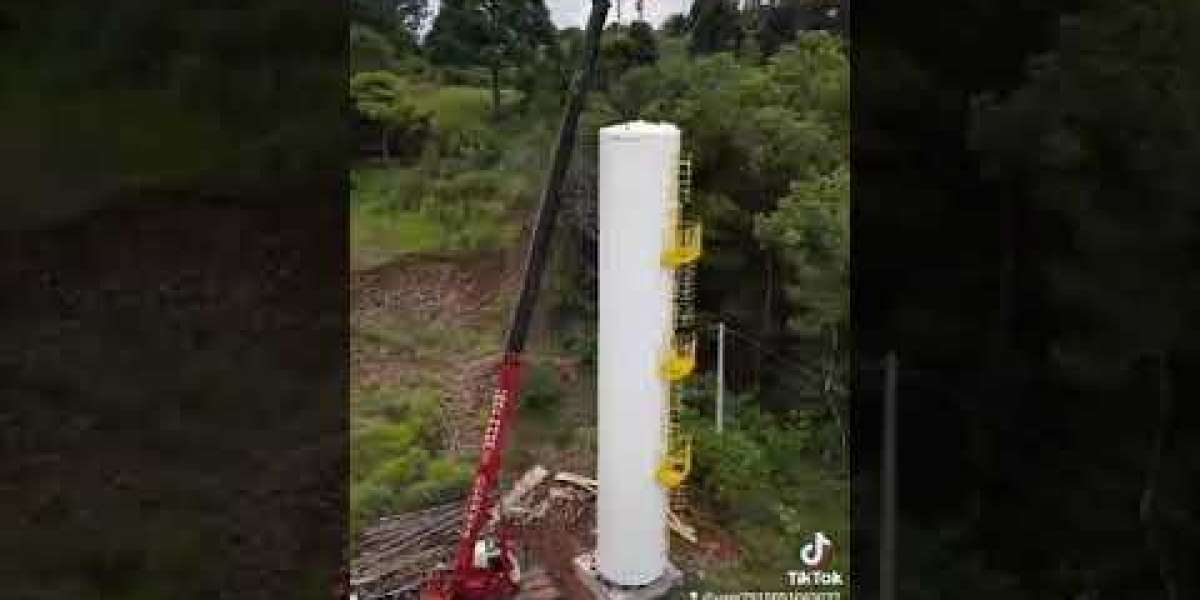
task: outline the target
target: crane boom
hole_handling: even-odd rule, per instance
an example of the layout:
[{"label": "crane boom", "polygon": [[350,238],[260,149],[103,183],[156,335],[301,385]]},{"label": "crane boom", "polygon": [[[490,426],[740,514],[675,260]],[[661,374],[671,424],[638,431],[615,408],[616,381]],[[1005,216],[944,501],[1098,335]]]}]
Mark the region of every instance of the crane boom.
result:
[{"label": "crane boom", "polygon": [[498,521],[497,530],[498,543],[490,548],[481,537],[484,527],[492,520],[504,450],[515,413],[522,369],[522,355],[561,202],[561,189],[575,144],[579,119],[592,83],[599,49],[599,41],[610,6],[610,0],[593,0],[585,40],[581,67],[574,84],[560,127],[554,154],[525,261],[520,295],[511,315],[497,385],[483,439],[478,467],[467,502],[464,522],[451,571],[438,572],[428,583],[425,590],[428,596],[445,600],[490,600],[507,597],[515,593],[519,576],[510,532],[503,520]]}]

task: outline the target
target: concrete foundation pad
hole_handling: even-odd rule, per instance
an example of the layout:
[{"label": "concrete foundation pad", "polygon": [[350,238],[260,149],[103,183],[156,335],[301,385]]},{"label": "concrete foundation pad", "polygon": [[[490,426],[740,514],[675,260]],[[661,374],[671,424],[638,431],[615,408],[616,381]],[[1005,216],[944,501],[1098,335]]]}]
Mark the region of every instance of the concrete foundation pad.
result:
[{"label": "concrete foundation pad", "polygon": [[682,582],[683,578],[682,572],[672,564],[667,563],[665,572],[656,580],[646,585],[634,588],[627,588],[613,585],[603,580],[596,569],[594,554],[588,553],[576,557],[573,561],[577,577],[596,600],[650,600],[665,597],[669,591]]}]

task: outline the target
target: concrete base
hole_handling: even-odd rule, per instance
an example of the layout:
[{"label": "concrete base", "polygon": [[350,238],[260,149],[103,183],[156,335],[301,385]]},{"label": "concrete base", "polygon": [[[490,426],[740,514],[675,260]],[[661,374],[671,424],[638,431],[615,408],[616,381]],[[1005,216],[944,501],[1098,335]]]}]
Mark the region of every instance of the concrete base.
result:
[{"label": "concrete base", "polygon": [[682,582],[683,576],[680,570],[668,562],[664,573],[656,580],[646,585],[634,588],[627,588],[616,586],[605,581],[601,578],[595,567],[594,553],[588,553],[576,557],[573,562],[577,576],[582,584],[596,600],[650,600],[665,597],[669,591]]}]

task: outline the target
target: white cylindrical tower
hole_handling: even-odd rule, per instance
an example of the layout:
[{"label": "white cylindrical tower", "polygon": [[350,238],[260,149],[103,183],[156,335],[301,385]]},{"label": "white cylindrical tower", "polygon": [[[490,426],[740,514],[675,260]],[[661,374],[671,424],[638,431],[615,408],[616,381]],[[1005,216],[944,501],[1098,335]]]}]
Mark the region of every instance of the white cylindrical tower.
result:
[{"label": "white cylindrical tower", "polygon": [[598,424],[598,477],[596,569],[604,580],[622,586],[647,585],[662,576],[667,566],[668,532],[666,523],[667,493],[654,476],[666,448],[665,432],[669,385],[659,371],[673,331],[672,312],[673,272],[662,263],[676,201],[680,132],[674,125],[637,122],[605,127],[599,134],[598,207],[599,231]]}]

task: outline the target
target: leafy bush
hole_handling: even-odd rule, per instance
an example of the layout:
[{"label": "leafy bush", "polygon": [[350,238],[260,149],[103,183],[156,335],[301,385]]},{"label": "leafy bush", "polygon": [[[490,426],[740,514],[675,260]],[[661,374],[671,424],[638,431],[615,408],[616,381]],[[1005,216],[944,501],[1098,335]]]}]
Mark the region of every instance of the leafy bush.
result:
[{"label": "leafy bush", "polygon": [[438,142],[438,150],[441,155],[462,157],[482,152],[495,152],[500,141],[492,130],[490,92],[484,88],[469,86],[417,86],[411,89],[410,101],[421,110],[431,114]]},{"label": "leafy bush", "polygon": [[375,419],[381,419],[393,422],[405,421],[425,432],[436,425],[437,412],[440,393],[437,389],[426,387],[384,387],[363,392],[353,399],[357,407],[356,416]]},{"label": "leafy bush", "polygon": [[402,456],[406,454],[412,449],[419,439],[419,431],[413,424],[400,422],[401,423],[381,423],[370,426],[360,433],[352,436],[351,473],[353,478],[362,479],[377,465],[389,457]]},{"label": "leafy bush", "polygon": [[466,250],[480,250],[498,247],[516,233],[504,220],[512,208],[521,204],[526,192],[524,179],[509,173],[493,171],[466,171],[435,183],[433,193],[423,198],[422,212],[430,216],[441,225],[445,236],[444,247]]},{"label": "leafy bush", "polygon": [[377,213],[401,210],[416,210],[420,205],[420,201],[430,187],[429,175],[416,168],[358,168],[350,171],[351,196],[351,205]]},{"label": "leafy bush", "polygon": [[383,159],[389,158],[391,148],[396,145],[412,154],[412,149],[422,145],[430,130],[430,113],[412,102],[411,84],[399,75],[390,71],[368,71],[353,74],[350,81],[350,93],[355,109],[364,117],[380,126],[380,147]]},{"label": "leafy bush", "polygon": [[414,510],[419,508],[449,501],[462,496],[468,491],[472,478],[471,468],[464,464],[459,466],[453,473],[452,477],[441,479],[424,479],[406,487],[397,494],[395,510],[400,511]]},{"label": "leafy bush", "polygon": [[575,332],[563,341],[564,350],[580,359],[580,364],[585,367],[593,367],[596,363],[598,349],[596,335],[594,329]]},{"label": "leafy bush", "polygon": [[[714,576],[717,584],[731,589],[754,584],[798,564],[800,549],[817,530],[825,532],[843,545],[849,541],[849,492],[842,472],[827,467],[820,457],[820,436],[826,421],[821,410],[794,411],[783,415],[764,411],[753,405],[753,397],[744,399],[735,419],[727,419],[724,433],[717,435],[710,416],[693,409],[684,410],[684,427],[694,435],[692,486],[698,492],[692,496],[717,511],[728,528],[734,532],[744,550],[744,559]],[[687,404],[711,403],[711,390],[703,384],[690,386]],[[834,568],[846,572],[848,552],[844,548],[835,554]]]},{"label": "leafy bush", "polygon": [[379,461],[368,467],[365,476],[355,477],[350,490],[350,509],[353,532],[359,531],[368,521],[390,513],[406,512],[461,497],[469,487],[472,477],[471,466],[466,462],[446,457],[431,459],[429,451],[423,447],[410,447],[398,455],[370,455]]},{"label": "leafy bush", "polygon": [[423,472],[429,459],[429,453],[422,448],[417,447],[410,449],[400,457],[387,459],[372,469],[367,477],[367,481],[388,488],[398,488],[418,478]]},{"label": "leafy bush", "polygon": [[521,399],[523,412],[540,416],[551,414],[557,410],[561,402],[563,391],[563,386],[558,371],[553,366],[535,362],[529,369],[525,377]]},{"label": "leafy bush", "polygon": [[694,437],[693,476],[698,488],[704,490],[722,509],[731,509],[770,490],[771,465],[767,454],[751,435],[743,430],[728,430],[719,435],[711,431],[705,431]]}]

